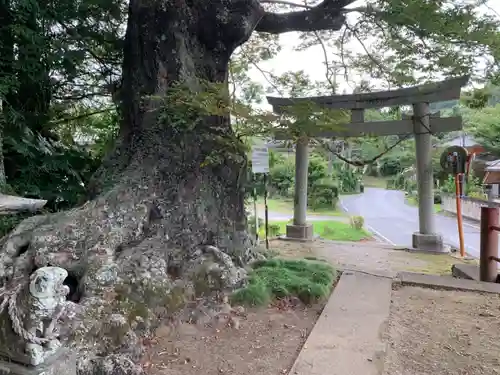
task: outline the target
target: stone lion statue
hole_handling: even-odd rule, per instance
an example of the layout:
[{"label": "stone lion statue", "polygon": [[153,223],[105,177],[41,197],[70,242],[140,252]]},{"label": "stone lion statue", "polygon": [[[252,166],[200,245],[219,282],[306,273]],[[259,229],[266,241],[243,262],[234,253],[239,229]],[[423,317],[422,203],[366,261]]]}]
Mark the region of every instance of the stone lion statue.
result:
[{"label": "stone lion statue", "polygon": [[25,351],[31,365],[36,366],[44,362],[45,359],[55,353],[61,344],[58,338],[58,334],[56,325],[58,319],[62,313],[66,304],[66,297],[70,291],[69,287],[63,284],[68,275],[67,271],[58,267],[44,267],[37,270],[30,276],[29,291],[23,304],[22,308],[25,313],[24,326],[24,330],[27,334],[25,338],[27,341]]}]

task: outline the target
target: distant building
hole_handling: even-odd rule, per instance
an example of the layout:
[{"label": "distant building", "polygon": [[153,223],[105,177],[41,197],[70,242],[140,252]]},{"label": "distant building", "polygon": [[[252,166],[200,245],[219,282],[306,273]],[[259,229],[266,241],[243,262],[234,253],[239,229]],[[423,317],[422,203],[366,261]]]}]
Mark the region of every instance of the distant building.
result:
[{"label": "distant building", "polygon": [[447,109],[452,109],[458,105],[460,101],[456,100],[452,100],[448,101],[431,103],[430,102],[429,109],[430,107],[430,112],[433,113],[441,111]]},{"label": "distant building", "polygon": [[469,154],[472,155],[470,162],[470,169],[474,175],[480,179],[484,178],[486,174],[486,170],[491,162],[495,161],[496,157],[485,150],[484,146],[472,136],[463,132],[463,133],[437,145],[438,148],[443,148],[454,146],[460,146],[466,148]]},{"label": "distant building", "polygon": [[267,140],[265,143],[269,150],[271,150],[275,152],[294,152],[294,146],[293,142],[289,141],[273,140]]},{"label": "distant building", "polygon": [[495,106],[500,103],[500,88],[499,86],[491,85],[489,91],[490,95],[488,99],[488,106]]},{"label": "distant building", "polygon": [[453,146],[460,146],[466,148],[469,154],[480,154],[485,152],[484,148],[479,141],[476,140],[473,136],[469,135],[464,132],[449,140],[439,144],[437,147],[441,148],[445,148]]},{"label": "distant building", "polygon": [[484,184],[492,185],[492,195],[495,199],[499,196],[500,172],[500,159],[491,161],[487,162],[486,161],[486,165],[484,169],[485,172],[483,180]]}]

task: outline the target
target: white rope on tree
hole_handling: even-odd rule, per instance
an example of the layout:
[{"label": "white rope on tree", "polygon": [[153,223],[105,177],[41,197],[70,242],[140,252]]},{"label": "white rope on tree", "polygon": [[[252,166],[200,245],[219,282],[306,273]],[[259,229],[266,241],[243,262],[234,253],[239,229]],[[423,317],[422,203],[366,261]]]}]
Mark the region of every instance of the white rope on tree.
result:
[{"label": "white rope on tree", "polygon": [[[42,345],[52,340],[55,337],[38,337],[24,328],[21,317],[22,315],[19,310],[17,304],[17,298],[25,283],[20,283],[9,292],[5,287],[0,288],[0,298],[3,298],[0,304],[0,313],[3,313],[6,307],[8,307],[7,311],[12,323],[12,328],[16,334],[27,342],[35,344]],[[64,312],[64,307],[61,307],[50,323],[48,331],[52,333],[56,322],[60,319]]]},{"label": "white rope on tree", "polygon": [[17,293],[8,296],[9,303],[8,304],[8,313],[10,318],[12,322],[12,327],[15,333],[22,338],[28,342],[36,344],[41,345],[49,341],[44,338],[37,337],[32,333],[28,332],[23,326],[22,322],[20,318],[20,313],[17,307]]}]

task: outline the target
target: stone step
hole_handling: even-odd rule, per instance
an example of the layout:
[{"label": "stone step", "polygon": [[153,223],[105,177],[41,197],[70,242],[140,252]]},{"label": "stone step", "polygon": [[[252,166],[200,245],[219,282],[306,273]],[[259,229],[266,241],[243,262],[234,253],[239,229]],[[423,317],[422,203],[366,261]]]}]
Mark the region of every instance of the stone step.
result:
[{"label": "stone step", "polygon": [[59,352],[43,364],[35,367],[23,365],[3,360],[0,360],[0,375],[77,375],[76,363],[78,354],[73,350],[65,348],[61,348]]}]

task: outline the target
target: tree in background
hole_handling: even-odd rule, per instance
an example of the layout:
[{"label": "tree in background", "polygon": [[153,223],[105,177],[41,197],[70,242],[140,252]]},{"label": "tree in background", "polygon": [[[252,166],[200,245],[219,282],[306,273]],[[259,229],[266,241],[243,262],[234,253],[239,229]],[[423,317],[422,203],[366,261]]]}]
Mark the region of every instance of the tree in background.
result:
[{"label": "tree in background", "polygon": [[122,51],[122,34],[118,27],[125,19],[125,7],[119,2],[108,1],[96,3],[92,1],[82,2],[77,5],[71,0],[64,0],[46,3],[33,1],[16,2],[5,0],[0,3],[0,49],[2,58],[0,62],[0,95],[2,101],[0,143],[3,148],[2,156],[6,160],[0,159],[0,182],[3,191],[15,192],[24,196],[47,199],[49,209],[57,209],[74,206],[85,197],[84,183],[98,166],[100,155],[92,155],[79,145],[76,138],[87,138],[94,128],[102,127],[108,135],[112,133],[114,108],[106,102],[114,82],[119,80]]},{"label": "tree in background", "polygon": [[466,130],[477,139],[486,150],[500,157],[500,105],[497,105],[493,107],[487,107],[479,109],[470,109],[464,108],[461,115],[463,116]]}]

